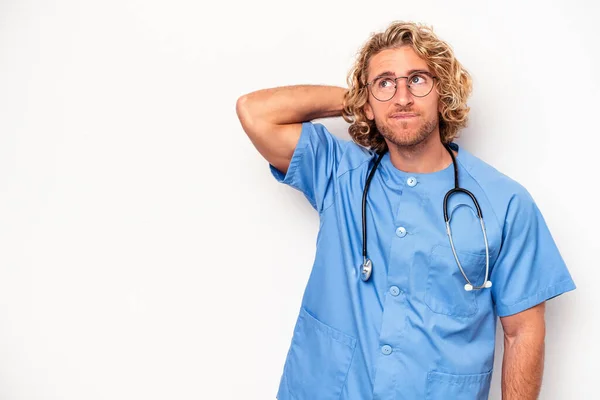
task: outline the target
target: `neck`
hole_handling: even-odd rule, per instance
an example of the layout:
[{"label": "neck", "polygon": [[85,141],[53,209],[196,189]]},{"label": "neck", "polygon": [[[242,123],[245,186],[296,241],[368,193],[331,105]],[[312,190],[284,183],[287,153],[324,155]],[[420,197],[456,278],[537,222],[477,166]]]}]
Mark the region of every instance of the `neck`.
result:
[{"label": "neck", "polygon": [[390,154],[390,160],[394,167],[404,172],[421,173],[433,173],[444,169],[452,163],[452,158],[442,143],[438,135],[432,134],[425,140],[417,145],[407,146],[396,145],[388,141],[388,146]]}]

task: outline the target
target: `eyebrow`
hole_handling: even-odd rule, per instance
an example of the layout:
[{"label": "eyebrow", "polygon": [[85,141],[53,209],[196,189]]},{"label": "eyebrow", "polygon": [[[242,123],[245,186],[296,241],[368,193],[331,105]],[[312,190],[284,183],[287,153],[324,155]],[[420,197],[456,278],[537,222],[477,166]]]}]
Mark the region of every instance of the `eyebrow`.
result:
[{"label": "eyebrow", "polygon": [[[391,71],[386,71],[379,74],[372,79],[373,80],[377,79],[381,77],[388,77],[392,76],[394,77],[396,76],[395,72]],[[412,69],[408,71],[407,72],[406,76],[408,76],[416,72],[426,72],[430,74],[432,73],[424,69]]]}]

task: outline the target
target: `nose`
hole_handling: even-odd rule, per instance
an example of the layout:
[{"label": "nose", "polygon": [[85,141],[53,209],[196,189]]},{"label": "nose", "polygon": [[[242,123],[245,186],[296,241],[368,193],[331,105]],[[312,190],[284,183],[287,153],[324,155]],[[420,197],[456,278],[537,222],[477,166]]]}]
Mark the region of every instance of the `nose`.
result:
[{"label": "nose", "polygon": [[396,79],[396,92],[392,99],[395,103],[395,104],[399,105],[403,107],[413,104],[414,99],[411,93],[408,89],[408,83],[406,78],[402,79]]}]

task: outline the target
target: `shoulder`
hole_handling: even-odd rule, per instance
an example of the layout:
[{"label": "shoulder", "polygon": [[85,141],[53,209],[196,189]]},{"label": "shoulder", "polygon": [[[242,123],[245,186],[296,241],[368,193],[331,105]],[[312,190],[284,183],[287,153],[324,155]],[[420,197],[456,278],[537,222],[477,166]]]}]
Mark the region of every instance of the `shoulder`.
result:
[{"label": "shoulder", "polygon": [[460,150],[461,154],[458,160],[463,172],[467,174],[493,207],[495,213],[500,221],[508,219],[510,214],[514,214],[526,210],[531,211],[536,208],[535,202],[532,196],[526,188],[519,182],[498,170],[498,169],[462,148]]},{"label": "shoulder", "polygon": [[349,171],[366,164],[375,157],[375,152],[356,143],[348,137],[344,137],[334,134],[322,123],[309,121],[302,124],[302,134],[304,141],[318,141],[326,145],[337,161],[337,168],[336,175],[338,177]]},{"label": "shoulder", "polygon": [[458,160],[462,168],[486,193],[491,193],[497,196],[503,197],[516,195],[525,197],[530,196],[526,188],[521,183],[501,172],[493,166],[474,155],[463,148],[460,149],[461,154]]}]

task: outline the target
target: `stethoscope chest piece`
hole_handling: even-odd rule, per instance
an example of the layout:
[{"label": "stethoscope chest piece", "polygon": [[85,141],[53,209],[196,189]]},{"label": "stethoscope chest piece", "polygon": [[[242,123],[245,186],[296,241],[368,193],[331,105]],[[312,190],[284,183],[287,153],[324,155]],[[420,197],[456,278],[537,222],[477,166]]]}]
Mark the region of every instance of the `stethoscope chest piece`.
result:
[{"label": "stethoscope chest piece", "polygon": [[370,259],[366,259],[363,263],[361,267],[361,277],[362,281],[368,281],[371,275],[372,271],[372,263]]}]

